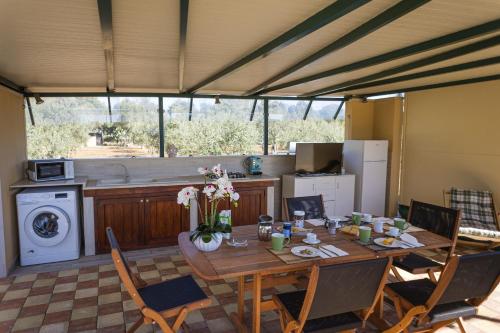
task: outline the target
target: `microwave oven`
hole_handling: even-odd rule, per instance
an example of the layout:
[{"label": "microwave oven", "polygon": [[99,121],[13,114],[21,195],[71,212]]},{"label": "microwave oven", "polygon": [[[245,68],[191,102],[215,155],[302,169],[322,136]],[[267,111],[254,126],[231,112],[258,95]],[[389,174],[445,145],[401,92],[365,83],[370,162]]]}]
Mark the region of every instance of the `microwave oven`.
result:
[{"label": "microwave oven", "polygon": [[50,159],[46,160],[28,160],[28,167],[27,171],[29,179],[36,182],[58,180],[74,179],[74,165],[72,160],[60,159]]}]

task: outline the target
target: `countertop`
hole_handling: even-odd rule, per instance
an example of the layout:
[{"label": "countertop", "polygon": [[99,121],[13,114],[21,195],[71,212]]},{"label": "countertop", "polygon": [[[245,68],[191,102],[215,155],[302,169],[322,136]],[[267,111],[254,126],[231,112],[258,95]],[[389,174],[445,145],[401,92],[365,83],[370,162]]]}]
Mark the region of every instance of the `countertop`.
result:
[{"label": "countertop", "polygon": [[39,187],[45,187],[68,186],[84,186],[87,182],[87,177],[75,177],[74,179],[62,180],[53,181],[35,182],[28,179],[24,179],[17,182],[11,185],[10,184],[10,189],[32,188]]},{"label": "countertop", "polygon": [[[119,188],[147,187],[168,186],[191,185],[195,185],[204,184],[204,178],[199,175],[194,176],[182,176],[172,177],[158,178],[153,181],[140,183],[110,184],[105,185],[103,184],[98,185],[98,180],[88,180],[84,188],[84,189],[93,190]],[[279,177],[264,175],[257,176],[247,175],[247,178],[239,178],[231,179],[231,181],[235,183],[242,182],[273,181],[278,181],[281,179]]]},{"label": "countertop", "polygon": [[[16,189],[42,187],[71,186],[81,186],[87,190],[93,190],[119,188],[151,187],[156,186],[167,186],[190,185],[204,184],[204,180],[202,176],[197,175],[195,176],[159,177],[154,179],[154,181],[149,181],[118,184],[98,184],[99,181],[94,179],[89,179],[86,177],[75,177],[75,179],[55,181],[35,182],[25,179],[21,180],[9,186],[12,189]],[[245,178],[230,179],[233,183],[244,182],[271,181],[280,181],[279,177],[266,175],[256,176],[246,175],[248,176]],[[139,177],[134,179],[140,179]]]}]

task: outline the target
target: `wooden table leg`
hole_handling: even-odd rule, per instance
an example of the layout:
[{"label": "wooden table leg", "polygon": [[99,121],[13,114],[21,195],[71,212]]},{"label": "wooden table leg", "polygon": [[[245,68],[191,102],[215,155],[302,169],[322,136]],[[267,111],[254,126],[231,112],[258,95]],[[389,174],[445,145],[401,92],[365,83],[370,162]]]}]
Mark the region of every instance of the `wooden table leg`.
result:
[{"label": "wooden table leg", "polygon": [[261,274],[258,273],[253,275],[253,297],[252,328],[252,333],[260,333],[261,308],[261,285],[262,279]]},{"label": "wooden table leg", "polygon": [[245,276],[241,276],[238,280],[238,286],[237,313],[231,313],[230,318],[237,328],[239,333],[247,333],[248,331],[245,322],[244,311],[245,289]]},{"label": "wooden table leg", "polygon": [[238,301],[237,305],[238,317],[241,323],[244,323],[244,306],[245,286],[245,276],[241,276],[238,281]]}]

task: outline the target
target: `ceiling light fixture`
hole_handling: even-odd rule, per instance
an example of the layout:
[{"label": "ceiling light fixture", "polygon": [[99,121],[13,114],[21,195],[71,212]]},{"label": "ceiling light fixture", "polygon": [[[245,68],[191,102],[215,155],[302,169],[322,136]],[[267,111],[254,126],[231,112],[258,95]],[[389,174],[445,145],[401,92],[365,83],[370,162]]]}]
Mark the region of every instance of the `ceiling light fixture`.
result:
[{"label": "ceiling light fixture", "polygon": [[39,105],[44,103],[44,100],[41,98],[39,94],[34,94],[34,97],[36,101],[36,104]]},{"label": "ceiling light fixture", "polygon": [[217,95],[215,97],[215,104],[221,104],[220,97],[221,96]]}]

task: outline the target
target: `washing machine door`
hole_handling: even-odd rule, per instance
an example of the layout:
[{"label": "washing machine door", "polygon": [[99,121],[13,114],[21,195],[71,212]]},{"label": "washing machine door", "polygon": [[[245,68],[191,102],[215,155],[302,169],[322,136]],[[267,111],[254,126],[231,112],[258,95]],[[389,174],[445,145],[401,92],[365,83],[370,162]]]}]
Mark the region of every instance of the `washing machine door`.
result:
[{"label": "washing machine door", "polygon": [[50,206],[43,206],[35,209],[29,213],[25,220],[24,227],[27,237],[34,243],[39,246],[46,247],[54,246],[60,244],[66,237],[69,231],[70,225],[69,219],[66,213],[58,207]]}]

